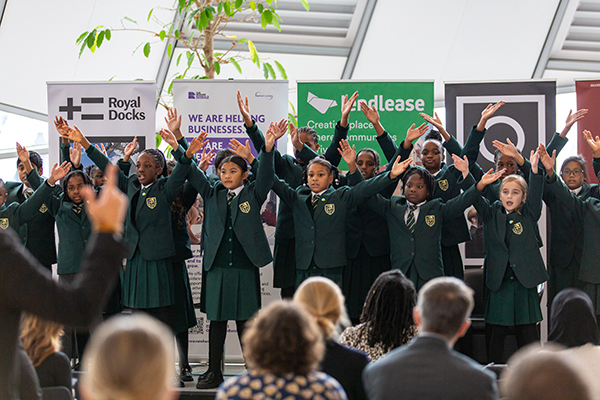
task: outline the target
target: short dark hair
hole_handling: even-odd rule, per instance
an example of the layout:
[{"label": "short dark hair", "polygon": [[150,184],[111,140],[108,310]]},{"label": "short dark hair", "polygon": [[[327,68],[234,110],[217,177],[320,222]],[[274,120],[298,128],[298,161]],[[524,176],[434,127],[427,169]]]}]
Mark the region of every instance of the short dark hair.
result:
[{"label": "short dark hair", "polygon": [[218,175],[221,164],[225,158],[236,154],[231,150],[229,149],[225,149],[217,152],[214,158],[214,161],[213,166],[215,174]]},{"label": "short dark hair", "polygon": [[[29,151],[29,158],[31,163],[39,169],[43,168],[43,160],[39,153],[38,153],[34,151]],[[22,163],[20,159],[17,158],[17,169],[21,163]]]},{"label": "short dark hair", "polygon": [[221,166],[226,163],[231,162],[235,164],[241,168],[242,172],[247,172],[248,170],[248,165],[245,159],[240,156],[234,154],[223,159],[219,166]]},{"label": "short dark hair", "polygon": [[415,166],[407,170],[403,175],[401,179],[402,182],[403,192],[409,179],[413,175],[417,175],[421,177],[426,186],[428,193],[426,199],[428,201],[432,200],[434,191],[435,179],[431,173],[424,168],[419,166]]},{"label": "short dark hair", "polygon": [[85,185],[90,185],[91,187],[92,183],[91,178],[85,173],[81,170],[74,170],[70,172],[69,172],[63,180],[62,185],[62,186],[63,191],[70,202],[71,200],[68,196],[67,191],[68,183],[71,178],[76,177],[78,176],[82,178]]},{"label": "short dark hair", "polygon": [[364,148],[359,151],[356,156],[356,159],[358,159],[359,155],[364,152],[372,155],[374,159],[375,165],[375,174],[376,174],[378,169],[380,166],[380,157],[378,153],[373,149],[369,148]]}]

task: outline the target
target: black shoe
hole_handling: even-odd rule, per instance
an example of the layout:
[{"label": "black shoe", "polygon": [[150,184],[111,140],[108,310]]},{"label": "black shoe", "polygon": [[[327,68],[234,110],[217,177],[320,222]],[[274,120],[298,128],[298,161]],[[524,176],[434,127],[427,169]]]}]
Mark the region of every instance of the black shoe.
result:
[{"label": "black shoe", "polygon": [[180,388],[184,388],[185,386],[185,384],[183,380],[181,379],[179,379],[178,382]]},{"label": "black shoe", "polygon": [[221,373],[207,372],[203,377],[199,377],[196,387],[198,389],[208,389],[217,388],[223,381],[223,377]]},{"label": "black shoe", "polygon": [[180,373],[180,380],[186,382],[192,382],[194,379],[192,375],[192,370],[191,366],[188,365],[181,368]]}]

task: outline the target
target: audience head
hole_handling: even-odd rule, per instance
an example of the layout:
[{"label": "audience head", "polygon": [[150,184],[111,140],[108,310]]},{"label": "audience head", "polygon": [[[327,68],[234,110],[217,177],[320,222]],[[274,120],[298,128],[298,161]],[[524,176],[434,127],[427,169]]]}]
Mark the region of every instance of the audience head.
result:
[{"label": "audience head", "polygon": [[450,277],[439,277],[431,280],[424,285],[419,293],[416,307],[413,314],[415,320],[421,331],[435,333],[444,336],[452,342],[456,340],[465,333],[470,325],[470,321],[469,317],[474,306],[474,292],[462,281],[456,278]]},{"label": "audience head", "polygon": [[413,283],[399,270],[394,269],[383,273],[375,280],[367,295],[360,319],[361,323],[365,324],[369,333],[369,345],[372,346],[376,343],[382,343],[385,348],[396,348],[404,343],[404,338],[414,331],[414,324],[412,311],[416,303],[416,292]]},{"label": "audience head", "polygon": [[322,335],[313,319],[301,304],[283,300],[274,302],[265,308],[249,322],[242,339],[244,353],[244,357],[250,369],[281,375],[292,373],[306,375],[315,369],[323,357],[324,349]]},{"label": "audience head", "polygon": [[27,313],[23,313],[21,320],[21,330],[20,337],[24,348],[35,367],[39,366],[46,358],[56,352],[60,351],[61,347],[61,337],[63,333],[63,325],[43,319],[37,316]]},{"label": "audience head", "polygon": [[325,340],[331,338],[338,327],[340,321],[347,322],[347,317],[345,307],[345,299],[339,287],[334,282],[327,278],[323,277],[311,277],[302,282],[296,291],[293,298],[295,301],[303,305],[312,316],[324,335]]},{"label": "audience head", "polygon": [[579,289],[571,288],[567,288],[557,294],[552,303],[550,324],[548,340],[560,344],[569,348],[581,346],[590,343],[594,345],[600,345],[600,332],[598,327],[592,302],[588,295]]},{"label": "audience head", "polygon": [[550,352],[546,347],[540,352],[538,344],[521,349],[509,360],[507,368],[500,381],[500,386],[502,397],[508,400],[591,400],[589,384],[583,374],[573,362],[556,350]]},{"label": "audience head", "polygon": [[174,366],[174,349],[173,336],[168,327],[148,315],[140,313],[129,316],[116,316],[101,325],[91,337],[84,356],[84,374],[82,378],[82,392],[87,400],[114,400],[118,399],[137,400],[160,400],[175,398],[176,393],[172,388],[175,381]]}]

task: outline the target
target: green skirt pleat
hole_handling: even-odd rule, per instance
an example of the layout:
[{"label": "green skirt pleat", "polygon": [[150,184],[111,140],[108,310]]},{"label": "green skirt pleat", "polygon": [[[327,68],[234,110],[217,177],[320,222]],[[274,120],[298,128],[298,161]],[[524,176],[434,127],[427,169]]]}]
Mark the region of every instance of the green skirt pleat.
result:
[{"label": "green skirt pleat", "polygon": [[462,259],[458,245],[448,246],[443,246],[442,244],[441,249],[443,263],[444,273],[445,276],[455,277],[459,279],[464,280],[464,269]]},{"label": "green skirt pleat", "polygon": [[548,300],[547,304],[548,304],[549,309],[555,296],[563,289],[572,287],[576,288],[580,286],[578,281],[579,269],[580,264],[573,258],[566,268],[557,268],[549,263],[548,268],[549,277],[547,282]]},{"label": "green skirt pleat", "polygon": [[173,329],[176,334],[182,333],[186,331],[197,324],[194,308],[193,299],[187,268],[185,261],[172,262],[174,285],[174,305],[172,310],[173,312]]},{"label": "green skirt pleat", "polygon": [[273,276],[273,286],[276,288],[286,288],[295,286],[296,273],[295,238],[283,243],[276,242],[274,247]]},{"label": "green skirt pleat", "polygon": [[206,312],[208,320],[213,321],[244,320],[250,319],[260,308],[261,304],[260,277],[258,268],[252,265],[245,265],[241,263],[243,265],[233,266],[222,266],[213,265],[211,269],[206,272]]},{"label": "green skirt pleat", "polygon": [[316,276],[320,276],[325,277],[330,279],[334,282],[341,288],[343,284],[343,267],[331,268],[327,268],[325,269],[317,267],[313,260],[310,268],[306,270],[296,270],[296,288],[305,280],[311,277]]},{"label": "green skirt pleat", "polygon": [[485,323],[497,325],[510,326],[538,323],[543,320],[542,316],[539,296],[536,287],[529,289],[523,286],[514,275],[511,268],[507,266],[507,272],[498,291],[489,291],[489,297],[486,305],[485,318]]},{"label": "green skirt pleat", "polygon": [[136,250],[132,258],[128,259],[123,276],[123,305],[130,308],[143,309],[169,306],[174,304],[173,275],[172,265],[170,259],[163,259],[150,261],[143,259],[139,251],[140,250]]}]

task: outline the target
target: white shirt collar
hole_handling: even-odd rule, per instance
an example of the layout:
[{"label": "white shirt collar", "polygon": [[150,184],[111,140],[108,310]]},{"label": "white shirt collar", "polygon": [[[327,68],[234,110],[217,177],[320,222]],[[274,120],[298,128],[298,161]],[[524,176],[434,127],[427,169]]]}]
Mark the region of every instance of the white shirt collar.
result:
[{"label": "white shirt collar", "polygon": [[569,189],[571,192],[572,193],[576,195],[580,195],[579,194],[581,191],[583,187],[584,186],[580,186],[579,188],[573,190]]},{"label": "white shirt collar", "polygon": [[239,194],[242,190],[244,187],[243,183],[242,185],[237,188],[232,190],[228,190],[228,194],[230,193],[234,193],[236,197],[238,194],[239,196]]},{"label": "white shirt collar", "polygon": [[145,190],[152,186],[155,182],[154,182],[150,184],[144,186],[144,185],[141,186],[141,190]]},{"label": "white shirt collar", "polygon": [[328,189],[326,189],[322,191],[317,193],[313,192],[312,191],[311,199],[315,197],[314,196],[318,195],[320,196],[324,195],[322,194]]},{"label": "white shirt collar", "polygon": [[418,208],[425,204],[427,202],[425,201],[424,201],[418,204],[414,204],[411,202],[407,200],[407,205],[410,206],[416,206]]}]

